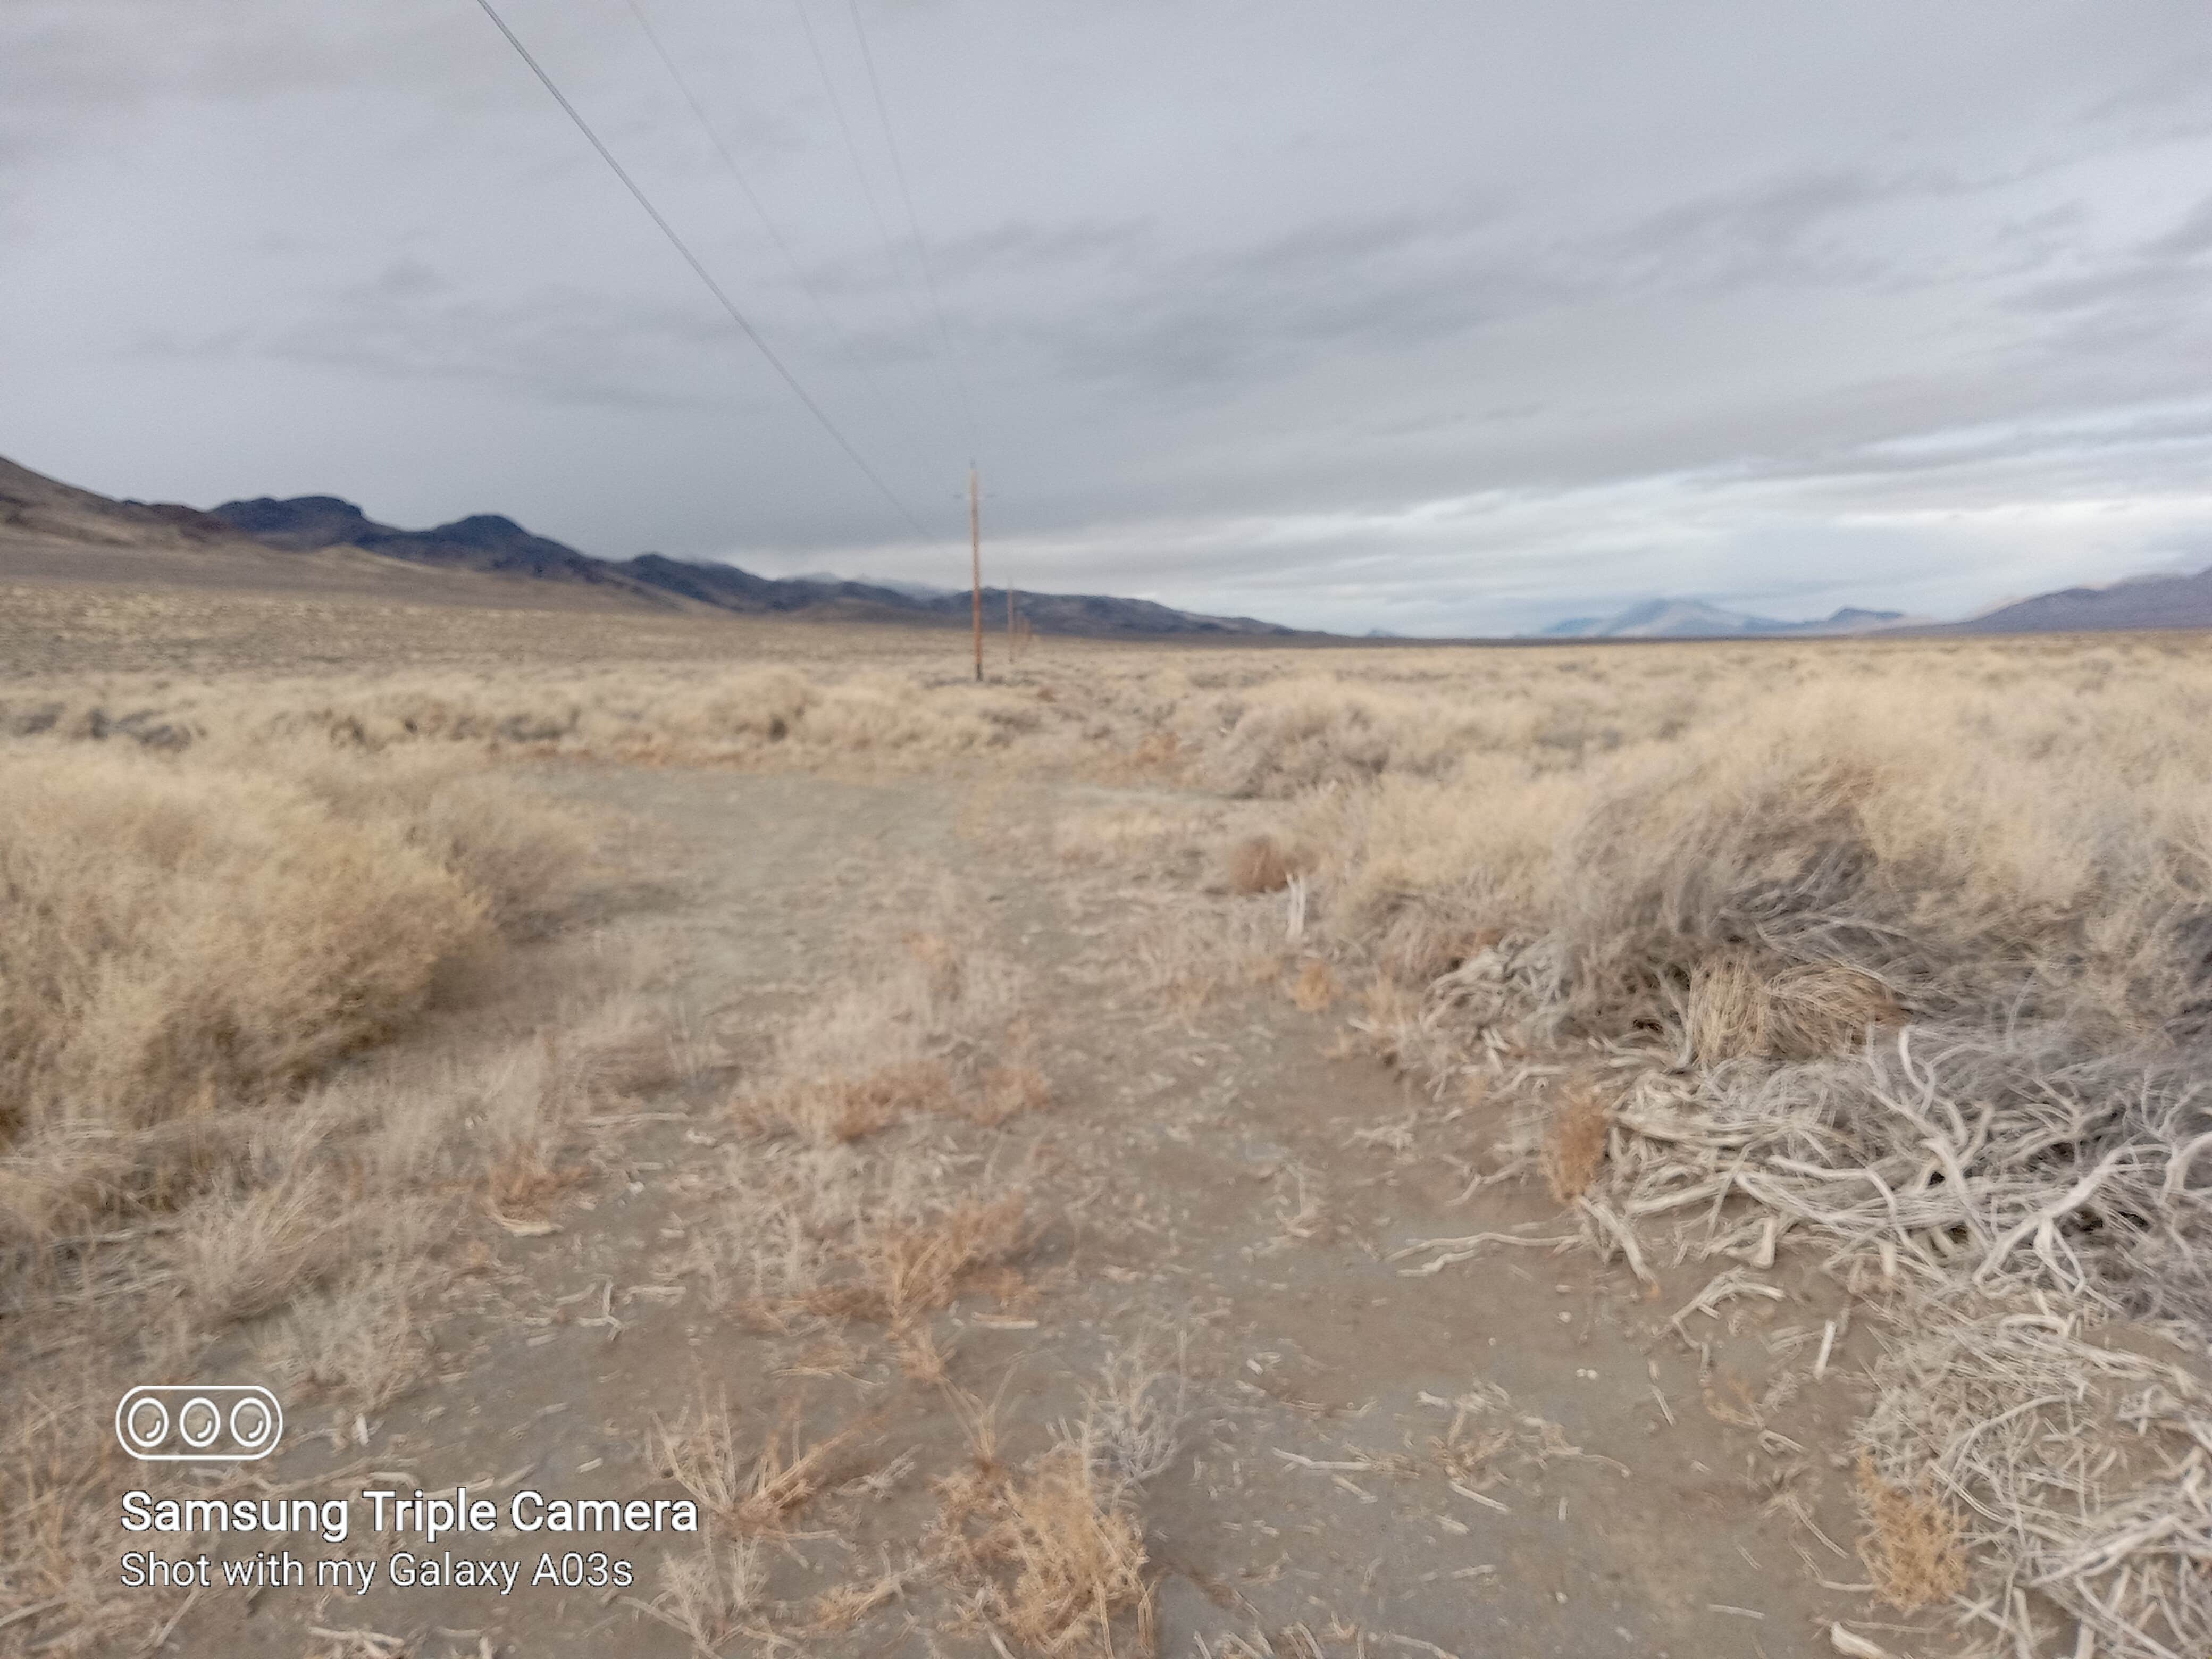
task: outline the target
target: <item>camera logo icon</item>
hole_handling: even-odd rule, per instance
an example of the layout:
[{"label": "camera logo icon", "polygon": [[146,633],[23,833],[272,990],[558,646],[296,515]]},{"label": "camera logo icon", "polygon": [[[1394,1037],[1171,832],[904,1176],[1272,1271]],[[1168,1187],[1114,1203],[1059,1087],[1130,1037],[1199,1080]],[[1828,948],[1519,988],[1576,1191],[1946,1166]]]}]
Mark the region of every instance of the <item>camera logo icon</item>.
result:
[{"label": "camera logo icon", "polygon": [[270,1389],[256,1385],[140,1385],[123,1395],[114,1420],[118,1441],[126,1453],[141,1461],[205,1462],[245,1462],[265,1457],[280,1443],[283,1425],[282,1407]]}]

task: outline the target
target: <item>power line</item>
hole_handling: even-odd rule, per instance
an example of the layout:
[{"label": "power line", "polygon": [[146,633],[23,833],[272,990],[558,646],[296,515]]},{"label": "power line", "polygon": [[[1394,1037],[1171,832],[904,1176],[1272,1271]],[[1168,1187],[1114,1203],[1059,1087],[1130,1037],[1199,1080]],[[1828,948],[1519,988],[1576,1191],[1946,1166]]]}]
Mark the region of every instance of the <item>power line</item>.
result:
[{"label": "power line", "polygon": [[710,118],[639,0],[626,2],[658,58],[714,149],[724,167],[785,262],[794,281],[805,295],[848,363],[862,377],[877,402],[884,409],[914,459],[926,467],[931,465],[872,372],[836,322],[797,257]]},{"label": "power line", "polygon": [[477,2],[529,68],[739,328],[815,418],[877,489],[920,536],[935,539],[876,471],[789,369],[568,100],[489,0]]},{"label": "power line", "polygon": [[911,283],[866,174],[854,132],[842,107],[804,0],[793,0],[793,4],[865,200],[875,224],[909,317],[917,330],[927,335],[927,331],[914,299]]},{"label": "power line", "polygon": [[952,344],[926,240],[923,237],[857,0],[847,0],[879,121],[892,164],[945,353],[959,398],[969,438],[971,459],[977,450],[976,426],[966,381]]}]

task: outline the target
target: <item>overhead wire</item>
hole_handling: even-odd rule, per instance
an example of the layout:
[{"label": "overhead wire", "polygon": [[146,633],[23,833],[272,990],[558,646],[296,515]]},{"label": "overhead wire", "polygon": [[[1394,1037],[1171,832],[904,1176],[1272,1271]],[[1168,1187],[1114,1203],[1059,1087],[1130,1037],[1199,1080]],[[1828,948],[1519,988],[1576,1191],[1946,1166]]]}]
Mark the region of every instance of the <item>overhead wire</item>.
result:
[{"label": "overhead wire", "polygon": [[520,58],[738,326],[840,448],[915,532],[927,540],[938,539],[904,503],[785,363],[622,164],[489,0],[477,2]]},{"label": "overhead wire", "polygon": [[921,226],[857,0],[847,1],[879,122],[889,153],[943,348],[958,395],[973,459],[978,443],[975,419],[965,376],[952,343],[932,262]]},{"label": "overhead wire", "polygon": [[727,173],[840,350],[886,414],[912,458],[925,467],[931,465],[894,403],[834,317],[797,256],[710,118],[640,0],[625,0],[650,46],[715,150]]},{"label": "overhead wire", "polygon": [[[795,12],[862,194],[876,227],[902,300],[916,331],[927,336],[929,331],[914,297],[912,284],[869,179],[853,129],[845,112],[804,0],[792,0]],[[950,358],[944,359],[946,368],[951,372]]]}]

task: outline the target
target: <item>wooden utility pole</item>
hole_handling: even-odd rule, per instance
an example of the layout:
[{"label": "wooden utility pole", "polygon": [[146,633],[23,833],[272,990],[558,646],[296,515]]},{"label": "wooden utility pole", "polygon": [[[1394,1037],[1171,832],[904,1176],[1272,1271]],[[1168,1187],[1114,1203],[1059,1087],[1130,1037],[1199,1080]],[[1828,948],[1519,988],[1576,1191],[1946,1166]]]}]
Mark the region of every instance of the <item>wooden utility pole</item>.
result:
[{"label": "wooden utility pole", "polygon": [[1016,648],[1015,627],[1015,597],[1010,577],[1006,595],[1006,622],[1008,652],[1008,660],[1010,668],[1014,661]]},{"label": "wooden utility pole", "polygon": [[980,572],[980,514],[978,477],[975,467],[971,464],[969,490],[971,533],[971,577],[973,595],[972,615],[975,679],[980,683],[983,678],[981,592]]}]

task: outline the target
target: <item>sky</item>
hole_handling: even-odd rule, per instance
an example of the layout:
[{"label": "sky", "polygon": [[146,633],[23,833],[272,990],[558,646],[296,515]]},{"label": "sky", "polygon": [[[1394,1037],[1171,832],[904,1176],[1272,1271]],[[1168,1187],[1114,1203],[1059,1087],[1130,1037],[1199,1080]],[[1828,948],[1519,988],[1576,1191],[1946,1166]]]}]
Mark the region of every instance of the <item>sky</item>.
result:
[{"label": "sky", "polygon": [[1850,604],[1948,618],[2051,587],[2212,564],[2212,10],[2197,1],[1478,3],[1464,0],[494,0],[501,13],[823,415],[820,420],[724,310],[472,0],[8,0],[0,8],[0,455],[104,494],[210,505],[235,496],[337,494],[408,528],[490,511],[606,558],[641,553],[965,586],[967,464],[981,466],[986,579],[1357,632],[1505,635],[1673,595],[1798,620]]}]

